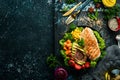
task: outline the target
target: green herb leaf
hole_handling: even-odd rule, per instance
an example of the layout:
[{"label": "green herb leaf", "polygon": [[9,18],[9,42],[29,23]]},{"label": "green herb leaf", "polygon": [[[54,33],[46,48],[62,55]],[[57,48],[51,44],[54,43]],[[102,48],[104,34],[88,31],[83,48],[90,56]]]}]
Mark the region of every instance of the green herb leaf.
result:
[{"label": "green herb leaf", "polygon": [[94,0],[95,3],[99,3],[103,1],[101,0]]},{"label": "green herb leaf", "polygon": [[47,57],[47,64],[48,64],[50,68],[55,68],[58,64],[59,66],[59,62],[56,57],[56,55],[55,57],[52,53],[51,55]]},{"label": "green herb leaf", "polygon": [[120,12],[120,5],[118,4],[117,3],[114,7],[110,8],[105,8],[103,12],[104,12],[105,16],[103,17],[107,20],[108,20],[116,16],[119,16]]},{"label": "green herb leaf", "polygon": [[98,18],[98,10],[96,10],[95,13],[96,18]]},{"label": "green herb leaf", "polygon": [[68,57],[64,58],[64,62],[65,66],[69,66],[68,62],[70,59],[71,58]]},{"label": "green herb leaf", "polygon": [[59,44],[62,46],[64,46],[65,39],[64,41],[64,39],[60,39],[62,40],[59,40]]},{"label": "green herb leaf", "polygon": [[77,41],[78,45],[82,46],[83,48],[84,44],[84,39],[83,38]]},{"label": "green herb leaf", "polygon": [[64,38],[66,41],[68,39],[72,41],[73,40],[74,40],[71,33],[65,33]]},{"label": "green herb leaf", "polygon": [[71,4],[76,2],[76,0],[66,0],[64,1],[68,4]]},{"label": "green herb leaf", "polygon": [[81,32],[82,32],[84,28],[82,27],[78,27]]},{"label": "green herb leaf", "polygon": [[70,31],[74,30],[77,26],[73,23],[72,22],[69,26]]},{"label": "green herb leaf", "polygon": [[97,63],[96,61],[91,61],[90,64],[91,67],[95,67]]},{"label": "green herb leaf", "polygon": [[100,55],[101,60],[106,54],[106,51],[102,50],[101,53],[101,57]]},{"label": "green herb leaf", "polygon": [[65,53],[65,50],[60,50],[61,55],[65,58],[67,57]]},{"label": "green herb leaf", "polygon": [[60,50],[61,55],[64,57],[64,63],[67,67],[68,65],[68,60],[70,60],[69,56],[68,58],[66,54],[65,55],[65,50]]}]

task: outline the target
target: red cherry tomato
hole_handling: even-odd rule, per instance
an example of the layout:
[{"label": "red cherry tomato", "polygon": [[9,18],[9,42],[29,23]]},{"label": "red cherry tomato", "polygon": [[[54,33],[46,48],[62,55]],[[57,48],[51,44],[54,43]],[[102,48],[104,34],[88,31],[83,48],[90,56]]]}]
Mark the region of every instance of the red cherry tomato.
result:
[{"label": "red cherry tomato", "polygon": [[75,63],[75,68],[76,70],[80,70],[82,67],[80,65],[76,64]]},{"label": "red cherry tomato", "polygon": [[75,62],[73,60],[69,60],[68,63],[71,67],[74,67],[75,66]]},{"label": "red cherry tomato", "polygon": [[86,68],[89,68],[90,67],[90,63],[88,62],[86,62],[85,65]]},{"label": "red cherry tomato", "polygon": [[83,63],[82,68],[83,69],[85,69],[85,65]]}]

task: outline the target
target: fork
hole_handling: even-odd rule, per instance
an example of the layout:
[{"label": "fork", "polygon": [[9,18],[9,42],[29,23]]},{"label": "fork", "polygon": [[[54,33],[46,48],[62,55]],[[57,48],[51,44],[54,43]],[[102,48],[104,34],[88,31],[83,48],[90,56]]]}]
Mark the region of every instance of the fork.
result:
[{"label": "fork", "polygon": [[79,9],[78,11],[70,15],[65,22],[67,25],[74,21],[78,13],[79,15],[80,11]]}]

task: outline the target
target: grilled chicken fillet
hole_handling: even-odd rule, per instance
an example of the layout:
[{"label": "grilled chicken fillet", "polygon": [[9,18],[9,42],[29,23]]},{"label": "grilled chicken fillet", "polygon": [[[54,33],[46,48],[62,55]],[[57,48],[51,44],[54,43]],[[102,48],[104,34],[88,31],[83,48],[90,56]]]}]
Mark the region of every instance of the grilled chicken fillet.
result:
[{"label": "grilled chicken fillet", "polygon": [[80,37],[81,35],[81,39],[82,37],[84,39],[85,47],[84,46],[87,56],[92,60],[94,60],[99,57],[101,53],[99,48],[97,40],[93,32],[90,28],[86,27],[81,33]]}]

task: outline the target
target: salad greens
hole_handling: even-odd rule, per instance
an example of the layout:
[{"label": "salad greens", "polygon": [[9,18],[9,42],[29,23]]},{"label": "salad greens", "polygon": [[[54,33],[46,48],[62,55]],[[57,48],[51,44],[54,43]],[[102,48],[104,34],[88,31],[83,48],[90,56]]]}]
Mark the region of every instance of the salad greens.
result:
[{"label": "salad greens", "polygon": [[77,41],[78,45],[83,46],[84,46],[84,39],[82,37],[82,39]]},{"label": "salad greens", "polygon": [[105,45],[105,41],[104,40],[97,31],[93,31],[98,41],[99,47],[102,51],[106,46]]},{"label": "salad greens", "polygon": [[67,66],[69,66],[68,62],[70,59],[71,58],[68,57],[64,58],[64,64]]},{"label": "salad greens", "polygon": [[67,57],[66,53],[65,55],[65,50],[60,50],[61,55],[64,57],[64,63],[67,67],[68,65],[69,67],[68,62],[70,59],[71,58]]},{"label": "salad greens", "polygon": [[102,58],[106,55],[106,51],[104,50],[102,50],[101,53],[102,53],[100,57],[101,58]]},{"label": "salad greens", "polygon": [[90,64],[91,67],[95,67],[97,63],[97,61],[91,61]]},{"label": "salad greens", "polygon": [[79,27],[79,29],[82,33],[82,31],[84,28],[83,27]]},{"label": "salad greens", "polygon": [[73,40],[72,34],[70,33],[65,33],[64,38],[65,40],[70,39],[68,40]]},{"label": "salad greens", "polygon": [[71,23],[69,26],[69,30],[70,32],[76,28],[77,26],[75,24]]},{"label": "salad greens", "polygon": [[60,41],[59,39],[59,44],[62,46],[64,46],[65,39],[61,39]]},{"label": "salad greens", "polygon": [[60,50],[61,55],[65,58],[67,57],[65,53],[65,50]]}]

